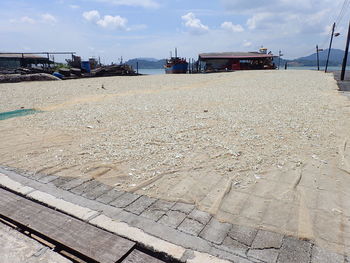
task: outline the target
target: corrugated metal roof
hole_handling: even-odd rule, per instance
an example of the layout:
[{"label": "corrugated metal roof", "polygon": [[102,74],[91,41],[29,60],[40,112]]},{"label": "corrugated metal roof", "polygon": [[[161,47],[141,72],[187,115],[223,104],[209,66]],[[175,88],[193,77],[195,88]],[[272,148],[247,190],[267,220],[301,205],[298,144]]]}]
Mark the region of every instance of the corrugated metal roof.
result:
[{"label": "corrugated metal roof", "polygon": [[238,58],[242,59],[255,58],[271,58],[275,56],[272,54],[266,54],[255,52],[222,52],[220,53],[205,53],[199,54],[199,57],[203,59],[216,58]]},{"label": "corrugated metal roof", "polygon": [[[0,58],[22,58],[22,53],[0,53]],[[40,59],[48,59],[46,58],[45,57],[31,54],[27,54],[23,53],[23,57],[25,58]]]}]

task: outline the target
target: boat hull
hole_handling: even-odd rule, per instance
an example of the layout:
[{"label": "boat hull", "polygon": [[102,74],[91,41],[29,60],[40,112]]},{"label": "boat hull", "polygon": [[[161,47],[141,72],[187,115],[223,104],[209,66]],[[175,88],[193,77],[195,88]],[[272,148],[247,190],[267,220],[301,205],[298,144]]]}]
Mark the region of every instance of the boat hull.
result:
[{"label": "boat hull", "polygon": [[178,63],[180,64],[166,65],[165,66],[165,73],[168,74],[183,74],[187,73],[188,65],[188,63]]}]

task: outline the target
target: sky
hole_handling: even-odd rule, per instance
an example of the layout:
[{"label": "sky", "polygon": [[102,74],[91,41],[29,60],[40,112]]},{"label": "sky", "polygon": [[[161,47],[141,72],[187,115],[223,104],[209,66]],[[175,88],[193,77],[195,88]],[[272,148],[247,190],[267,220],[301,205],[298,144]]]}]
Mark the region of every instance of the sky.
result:
[{"label": "sky", "polygon": [[103,63],[118,62],[122,56],[124,60],[142,57],[155,58],[159,59],[169,57],[171,52],[177,47],[179,56],[189,58],[197,58],[199,53],[210,52],[241,51],[257,51],[262,45],[277,55],[280,49],[286,58],[296,58],[314,53],[316,44],[323,48],[328,48],[331,24],[337,20],[336,32],[342,33],[339,37],[335,38],[333,47],[344,49],[350,12],[350,0],[51,0],[0,0],[0,52],[74,51],[84,59],[91,57],[100,57]]}]

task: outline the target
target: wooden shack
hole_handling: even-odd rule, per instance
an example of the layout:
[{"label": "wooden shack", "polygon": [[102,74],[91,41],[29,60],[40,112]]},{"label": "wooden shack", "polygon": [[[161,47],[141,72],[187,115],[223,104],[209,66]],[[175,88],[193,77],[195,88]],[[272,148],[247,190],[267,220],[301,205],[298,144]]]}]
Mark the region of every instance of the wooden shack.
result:
[{"label": "wooden shack", "polygon": [[240,70],[254,70],[273,69],[277,68],[273,62],[274,54],[268,54],[265,52],[224,52],[222,53],[205,53],[199,54],[199,60],[204,66],[204,71],[207,72],[233,71]]},{"label": "wooden shack", "polygon": [[48,57],[44,57],[28,53],[0,53],[0,68],[7,69],[13,69],[21,67],[29,67],[33,65],[46,65],[46,66],[53,63],[54,62],[50,61]]}]

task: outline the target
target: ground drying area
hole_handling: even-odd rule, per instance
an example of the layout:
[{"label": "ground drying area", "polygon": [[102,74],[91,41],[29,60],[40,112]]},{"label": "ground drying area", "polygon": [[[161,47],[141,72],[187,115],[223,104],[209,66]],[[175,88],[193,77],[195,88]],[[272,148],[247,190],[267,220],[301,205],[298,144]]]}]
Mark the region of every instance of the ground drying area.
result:
[{"label": "ground drying area", "polygon": [[0,112],[13,111],[21,108],[38,109],[40,113],[0,121],[0,164],[18,168],[42,174],[50,174],[62,176],[88,176],[117,188],[167,200],[178,200],[196,204],[198,208],[216,215],[219,220],[271,230],[314,240],[322,246],[342,252],[350,248],[350,144],[349,140],[350,120],[350,100],[338,93],[336,83],[331,74],[309,71],[251,71],[218,74],[184,75],[169,75],[101,78],[48,82],[32,82],[0,85]]}]

